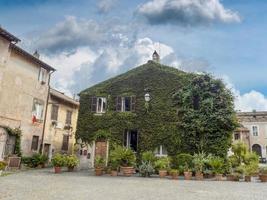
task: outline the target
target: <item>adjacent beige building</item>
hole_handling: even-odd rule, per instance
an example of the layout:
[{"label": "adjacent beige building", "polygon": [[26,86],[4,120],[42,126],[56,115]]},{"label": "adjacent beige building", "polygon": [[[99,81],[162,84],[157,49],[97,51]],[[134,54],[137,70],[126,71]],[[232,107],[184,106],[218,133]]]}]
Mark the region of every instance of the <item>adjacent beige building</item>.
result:
[{"label": "adjacent beige building", "polygon": [[238,119],[242,127],[236,130],[233,136],[233,141],[235,142],[240,140],[245,142],[249,147],[251,151],[255,151],[261,158],[266,159],[267,155],[267,112],[258,112],[254,111],[256,112],[241,112],[237,113]]},{"label": "adjacent beige building", "polygon": [[18,128],[22,129],[21,146],[23,155],[30,155],[35,152],[39,151],[44,131],[44,121],[48,96],[50,76],[55,69],[39,59],[38,53],[32,55],[16,45],[20,40],[5,30],[0,27],[0,160],[13,153],[12,144],[14,144],[14,138],[8,136],[3,127]]},{"label": "adjacent beige building", "polygon": [[71,98],[56,90],[51,88],[50,91],[48,106],[46,119],[44,139],[43,144],[44,142],[44,153],[50,157],[55,153],[67,153],[69,154],[73,152],[73,148],[75,143],[75,138],[76,126],[78,114],[79,102]]}]

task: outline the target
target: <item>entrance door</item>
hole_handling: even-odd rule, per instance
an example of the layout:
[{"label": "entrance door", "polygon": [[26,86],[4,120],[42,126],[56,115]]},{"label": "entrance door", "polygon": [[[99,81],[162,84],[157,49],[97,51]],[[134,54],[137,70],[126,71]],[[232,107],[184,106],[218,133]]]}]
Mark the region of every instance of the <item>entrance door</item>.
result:
[{"label": "entrance door", "polygon": [[50,157],[50,146],[52,145],[45,143],[44,146],[44,155],[46,155],[49,159]]},{"label": "entrance door", "polygon": [[7,138],[7,134],[5,130],[2,128],[0,128],[0,161],[4,159],[5,154],[5,150]]},{"label": "entrance door", "polygon": [[252,147],[252,151],[256,153],[258,156],[262,157],[262,155],[261,146],[258,144],[254,144]]},{"label": "entrance door", "polygon": [[107,151],[107,142],[105,141],[96,141],[95,146],[95,156],[99,156],[105,159],[106,159]]},{"label": "entrance door", "polygon": [[133,130],[127,130],[126,132],[125,130],[124,137],[124,145],[125,147],[130,148],[134,151],[137,152],[138,142],[138,135],[137,131]]}]

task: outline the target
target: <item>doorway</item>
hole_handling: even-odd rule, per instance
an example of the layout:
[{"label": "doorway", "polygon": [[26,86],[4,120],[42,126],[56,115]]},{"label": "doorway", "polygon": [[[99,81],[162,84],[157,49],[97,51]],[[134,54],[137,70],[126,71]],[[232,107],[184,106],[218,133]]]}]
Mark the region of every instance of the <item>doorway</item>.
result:
[{"label": "doorway", "polygon": [[124,133],[124,146],[131,149],[135,152],[137,152],[138,144],[138,132],[135,130],[126,130]]},{"label": "doorway", "polygon": [[256,153],[258,156],[262,157],[262,155],[261,146],[258,144],[254,144],[252,147],[252,151]]}]

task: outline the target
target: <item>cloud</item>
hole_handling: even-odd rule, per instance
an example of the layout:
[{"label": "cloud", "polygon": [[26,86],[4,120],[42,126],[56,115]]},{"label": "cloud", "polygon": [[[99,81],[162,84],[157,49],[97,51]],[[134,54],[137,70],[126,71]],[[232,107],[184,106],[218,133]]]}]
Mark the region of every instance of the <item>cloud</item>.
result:
[{"label": "cloud", "polygon": [[101,13],[106,13],[110,11],[116,4],[118,0],[98,0],[97,4],[98,12]]},{"label": "cloud", "polygon": [[249,92],[242,94],[239,92],[231,82],[228,76],[223,76],[223,79],[226,84],[227,87],[233,92],[235,99],[235,109],[239,111],[248,112],[250,112],[254,110],[261,111],[267,111],[267,97],[266,97],[261,93],[257,91],[253,90],[252,90]]},{"label": "cloud", "polygon": [[219,0],[152,0],[143,4],[138,7],[137,13],[145,18],[147,22],[153,25],[162,24],[172,24],[184,26],[189,26],[208,25],[214,23],[225,23],[240,22],[241,19],[237,12],[225,8]]}]

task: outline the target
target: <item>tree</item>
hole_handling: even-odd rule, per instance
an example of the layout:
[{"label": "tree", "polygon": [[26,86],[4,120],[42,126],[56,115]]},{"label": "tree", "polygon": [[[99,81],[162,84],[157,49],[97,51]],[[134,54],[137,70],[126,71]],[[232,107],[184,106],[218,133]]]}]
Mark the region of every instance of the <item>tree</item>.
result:
[{"label": "tree", "polygon": [[195,75],[189,84],[183,86],[174,96],[174,102],[178,109],[178,115],[179,121],[177,125],[181,140],[181,148],[183,152],[188,152],[192,154],[196,152],[203,152],[225,157],[231,145],[232,134],[237,125],[234,109],[233,98],[232,93],[225,86],[221,80],[215,79],[206,74],[204,75]]}]

